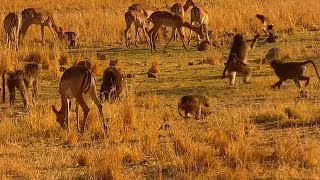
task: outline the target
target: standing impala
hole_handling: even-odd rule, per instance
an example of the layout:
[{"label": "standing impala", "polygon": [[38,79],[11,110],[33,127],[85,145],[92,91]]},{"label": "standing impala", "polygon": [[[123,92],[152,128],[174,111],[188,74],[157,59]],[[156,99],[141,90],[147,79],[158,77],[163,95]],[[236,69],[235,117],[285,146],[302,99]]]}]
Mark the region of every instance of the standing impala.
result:
[{"label": "standing impala", "polygon": [[63,33],[59,27],[55,24],[52,13],[50,13],[43,9],[37,8],[27,8],[22,11],[22,15],[23,21],[22,26],[19,33],[19,40],[21,43],[29,27],[34,24],[36,25],[40,25],[41,26],[41,30],[42,44],[44,44],[44,26],[47,26],[50,30],[53,36],[54,37],[55,37],[54,32],[55,31],[59,39],[61,39],[63,35]]},{"label": "standing impala", "polygon": [[[208,30],[207,30],[209,18],[208,13],[202,6],[194,4],[193,8],[191,10],[191,24],[195,26],[200,27],[200,26],[204,27],[205,31],[204,38],[209,41],[208,32]],[[188,44],[189,46],[190,42],[192,36],[192,32],[190,29],[190,34],[188,40]],[[198,45],[200,42],[200,38],[198,35]]]},{"label": "standing impala", "polygon": [[[56,115],[56,120],[62,128],[67,129],[69,126],[69,112],[70,108],[69,105],[69,101],[74,98],[76,99],[76,115],[78,132],[83,133],[88,118],[88,114],[90,110],[83,97],[83,93],[84,94],[88,93],[95,104],[99,108],[100,118],[104,126],[104,129],[107,130],[107,127],[104,121],[104,118],[102,110],[102,106],[98,99],[97,94],[95,82],[95,78],[91,71],[85,67],[79,66],[75,66],[66,70],[63,74],[60,81],[59,87],[59,91],[61,98],[61,108],[59,112],[52,104],[52,109]],[[79,126],[79,105],[80,105],[84,113],[83,121]]]},{"label": "standing impala", "polygon": [[[194,6],[194,2],[191,0],[186,0],[186,1],[185,5],[180,4],[182,3],[177,3],[173,4],[173,5],[170,10],[171,12],[180,14],[184,20],[184,15],[186,11],[187,13],[187,9],[188,10],[190,6]],[[177,34],[175,31],[174,40],[176,40]]]},{"label": "standing impala", "polygon": [[156,34],[158,30],[161,26],[170,27],[172,27],[172,32],[170,40],[169,40],[164,49],[164,52],[170,42],[172,41],[176,28],[177,29],[182,42],[185,49],[188,50],[188,49],[185,45],[184,40],[185,36],[182,28],[186,27],[195,32],[200,36],[203,38],[203,29],[202,27],[198,28],[194,26],[193,26],[189,23],[184,21],[181,15],[175,13],[164,11],[156,11],[150,15],[150,20],[154,25],[152,29],[148,32],[151,42],[151,52],[153,48],[156,52],[157,50],[155,44],[155,40]]},{"label": "standing impala", "polygon": [[12,12],[8,13],[4,20],[4,27],[6,35],[6,42],[9,48],[10,48],[11,43],[14,42],[14,44],[17,51],[18,49],[18,41],[19,31],[21,27],[22,21],[22,17],[21,13],[17,13]]},{"label": "standing impala", "polygon": [[137,47],[137,43],[138,29],[140,28],[142,29],[147,39],[148,45],[149,43],[149,38],[147,34],[148,20],[146,16],[142,13],[140,11],[134,10],[128,10],[125,14],[126,29],[124,30],[125,42],[127,47],[130,47],[130,41],[128,36],[128,32],[133,24],[135,25],[135,44]]}]

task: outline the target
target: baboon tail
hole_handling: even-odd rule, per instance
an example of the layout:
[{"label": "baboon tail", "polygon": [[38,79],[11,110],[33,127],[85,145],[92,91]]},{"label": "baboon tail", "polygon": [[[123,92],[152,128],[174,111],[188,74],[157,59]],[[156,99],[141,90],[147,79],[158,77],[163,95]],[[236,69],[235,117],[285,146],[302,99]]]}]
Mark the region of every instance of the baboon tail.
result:
[{"label": "baboon tail", "polygon": [[186,117],[182,114],[181,109],[181,102],[179,102],[178,105],[178,111],[180,115],[180,116],[185,118]]},{"label": "baboon tail", "polygon": [[4,71],[2,75],[2,100],[3,104],[5,101],[5,88],[6,90],[5,85],[5,81],[6,77],[5,79],[6,73],[6,71]]},{"label": "baboon tail", "polygon": [[312,64],[316,72],[318,78],[320,81],[320,78],[317,68],[315,64],[312,60],[308,60],[302,63],[302,65],[304,65],[310,63]]}]

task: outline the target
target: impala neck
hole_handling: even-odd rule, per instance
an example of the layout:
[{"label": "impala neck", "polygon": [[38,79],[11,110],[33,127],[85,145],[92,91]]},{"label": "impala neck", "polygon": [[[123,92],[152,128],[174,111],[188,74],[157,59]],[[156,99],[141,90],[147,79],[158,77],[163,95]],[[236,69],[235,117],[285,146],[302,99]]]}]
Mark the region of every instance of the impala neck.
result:
[{"label": "impala neck", "polygon": [[63,33],[61,29],[54,23],[52,25],[53,30],[55,31],[59,38],[61,40],[63,36]]},{"label": "impala neck", "polygon": [[61,108],[59,112],[60,113],[66,114],[67,115],[69,107],[68,108],[68,104],[69,102],[67,98],[65,98],[61,97]]},{"label": "impala neck", "polygon": [[183,7],[185,13],[189,8],[190,6],[188,3],[187,1]]},{"label": "impala neck", "polygon": [[194,26],[187,22],[184,22],[183,26],[188,28],[196,33],[200,36],[202,36],[203,39],[202,29],[200,28],[198,28]]}]

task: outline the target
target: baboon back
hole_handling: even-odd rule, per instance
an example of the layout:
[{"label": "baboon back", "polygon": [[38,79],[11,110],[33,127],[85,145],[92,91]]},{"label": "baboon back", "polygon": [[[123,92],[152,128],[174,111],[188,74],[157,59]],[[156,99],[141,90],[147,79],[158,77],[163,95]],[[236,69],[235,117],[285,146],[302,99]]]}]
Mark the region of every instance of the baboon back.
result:
[{"label": "baboon back", "polygon": [[117,68],[113,67],[108,67],[104,72],[103,77],[103,81],[101,86],[100,93],[105,92],[110,92],[110,91],[114,86],[116,87],[116,91],[118,95],[121,94],[122,90],[122,78],[123,78],[122,74]]}]

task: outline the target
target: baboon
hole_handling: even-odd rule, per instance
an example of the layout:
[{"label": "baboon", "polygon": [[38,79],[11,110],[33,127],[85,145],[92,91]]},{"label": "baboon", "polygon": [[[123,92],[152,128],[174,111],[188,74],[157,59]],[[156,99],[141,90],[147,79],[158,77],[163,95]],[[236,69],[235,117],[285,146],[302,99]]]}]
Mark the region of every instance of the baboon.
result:
[{"label": "baboon", "polygon": [[[229,55],[226,65],[223,71],[222,78],[221,76],[222,79],[226,77],[226,72],[227,70],[229,75],[230,81],[230,85],[234,85],[234,83],[236,76],[236,72],[240,72],[240,70],[245,70],[244,74],[248,74],[244,78],[244,80],[247,84],[250,78],[249,73],[251,76],[251,74],[247,66],[247,61],[249,52],[253,49],[257,41],[260,36],[259,34],[256,34],[251,42],[250,41],[246,41],[244,40],[242,35],[238,34],[236,35],[235,35],[233,44],[231,49]],[[237,65],[241,65],[240,67],[236,67]],[[231,67],[230,69],[230,65],[232,65]]]},{"label": "baboon", "polygon": [[199,44],[197,49],[199,50],[197,51],[204,51],[210,48],[211,48],[212,44],[211,41],[205,40],[203,41]]},{"label": "baboon", "polygon": [[308,60],[303,62],[291,62],[285,63],[279,60],[275,60],[271,61],[271,66],[274,70],[276,75],[281,79],[270,87],[275,88],[277,87],[279,89],[283,82],[287,80],[288,79],[292,79],[299,88],[301,88],[300,81],[306,81],[305,86],[305,87],[309,84],[310,78],[311,77],[305,76],[303,75],[304,71],[305,71],[306,67],[305,65],[310,63],[313,65],[317,75],[317,76],[320,81],[320,78],[316,66],[312,60]]},{"label": "baboon", "polygon": [[270,21],[268,17],[264,16],[265,15],[256,14],[256,16],[263,24],[264,25],[262,29],[263,29],[263,30],[268,36],[267,40],[266,41],[270,43],[276,42],[278,38],[278,36],[276,32],[275,30],[274,32],[273,25]]},{"label": "baboon", "polygon": [[19,33],[22,23],[22,17],[21,13],[17,13],[12,12],[8,13],[4,20],[4,28],[6,35],[6,42],[9,48],[11,44],[13,41],[14,43],[16,50],[18,50],[18,39]]},{"label": "baboon", "polygon": [[[193,95],[189,95],[183,96],[178,104],[178,109],[180,116],[181,116],[185,118],[190,118],[189,113],[194,114],[195,114],[197,120],[199,120],[201,118],[202,112],[201,113],[202,106],[209,107],[209,100],[203,95],[195,94]],[[184,111],[184,115],[183,116],[182,110]]]},{"label": "baboon", "polygon": [[37,95],[37,86],[39,71],[39,65],[36,63],[27,63],[23,69],[24,70],[8,71],[4,71],[2,77],[2,90],[3,88],[2,94],[2,98],[3,104],[5,101],[5,84],[7,80],[7,85],[10,95],[10,105],[11,107],[14,103],[15,99],[15,89],[17,88],[21,94],[24,105],[24,107],[28,108],[28,99],[29,101],[27,90],[28,88],[32,88],[32,102],[34,106],[35,104],[35,99]]},{"label": "baboon", "polygon": [[68,32],[63,32],[64,38],[63,36],[63,40],[70,46],[68,47],[75,47],[76,41],[76,34],[75,32],[67,31]]},{"label": "baboon", "polygon": [[122,89],[123,83],[123,76],[121,72],[115,67],[108,67],[104,72],[103,77],[103,81],[101,85],[100,94],[100,102],[102,103],[108,100],[109,103],[112,103],[117,99],[121,98],[123,87]]}]

